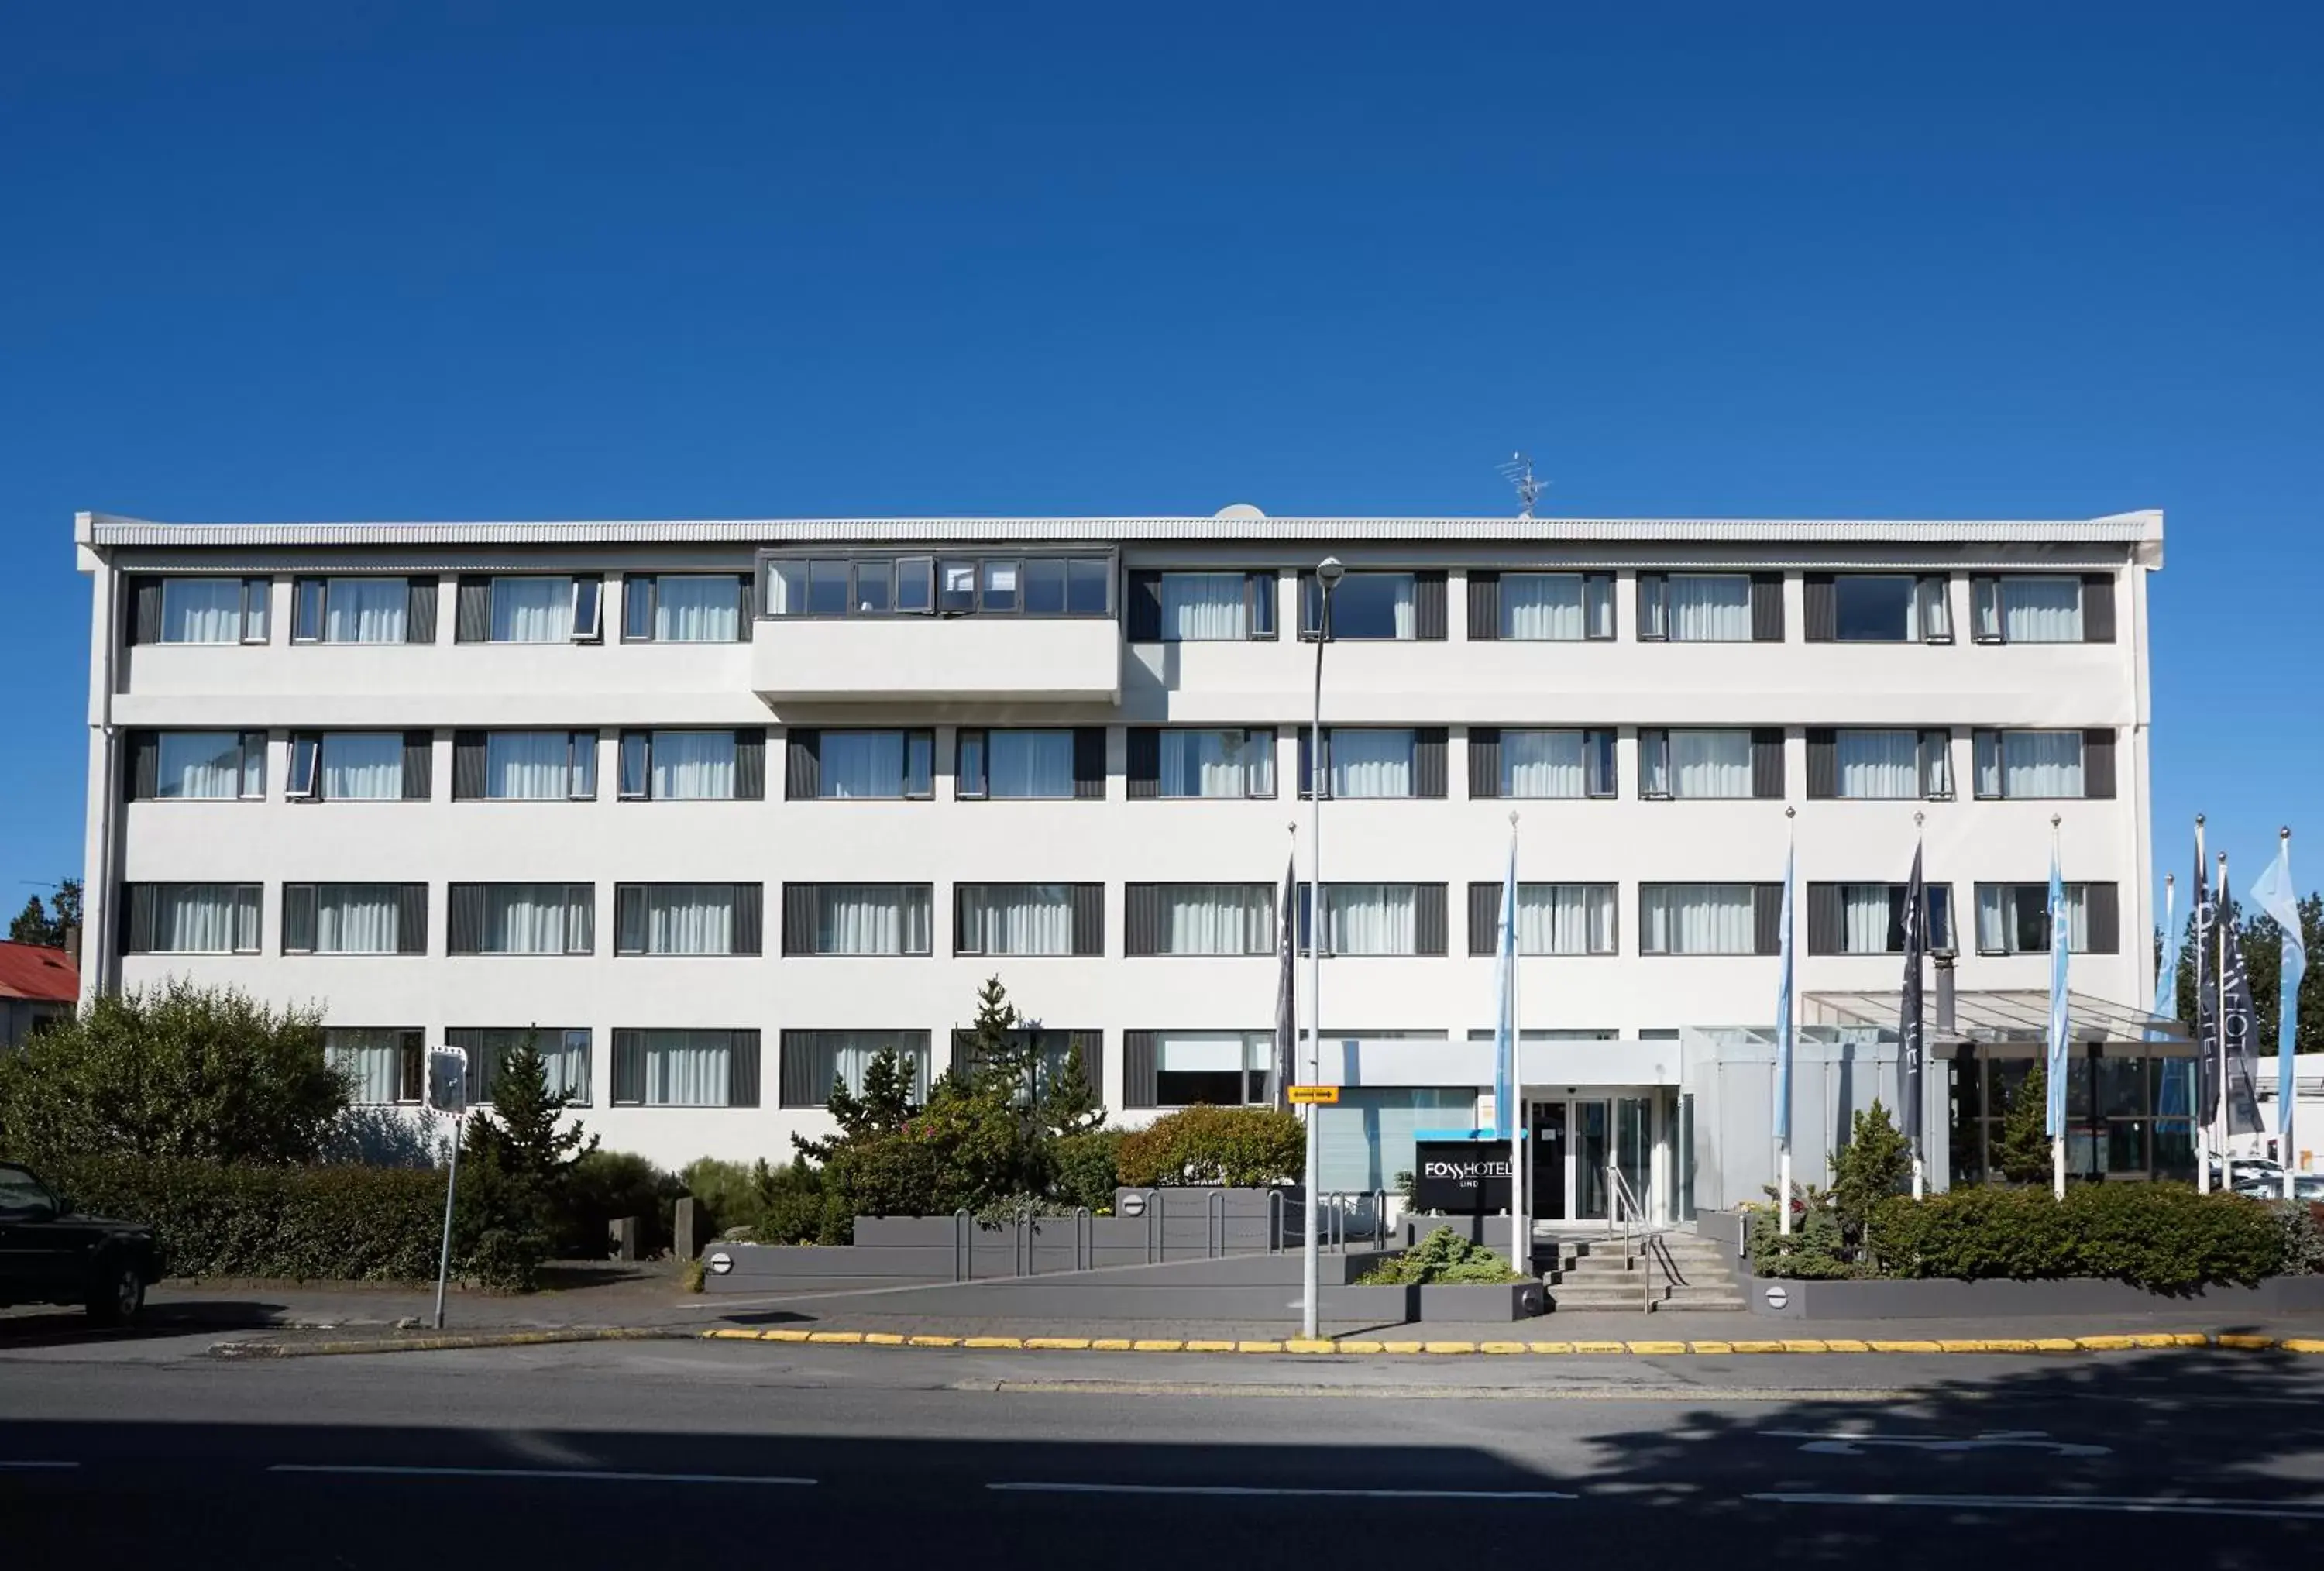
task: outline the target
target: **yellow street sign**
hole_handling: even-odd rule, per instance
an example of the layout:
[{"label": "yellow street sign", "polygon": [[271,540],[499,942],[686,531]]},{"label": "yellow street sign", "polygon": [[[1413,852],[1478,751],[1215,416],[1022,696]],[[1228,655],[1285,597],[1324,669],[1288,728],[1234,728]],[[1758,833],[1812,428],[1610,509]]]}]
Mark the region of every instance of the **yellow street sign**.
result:
[{"label": "yellow street sign", "polygon": [[1294,1104],[1313,1104],[1328,1105],[1336,1104],[1340,1098],[1340,1087],[1336,1086],[1313,1086],[1293,1085],[1288,1089],[1289,1101]]}]

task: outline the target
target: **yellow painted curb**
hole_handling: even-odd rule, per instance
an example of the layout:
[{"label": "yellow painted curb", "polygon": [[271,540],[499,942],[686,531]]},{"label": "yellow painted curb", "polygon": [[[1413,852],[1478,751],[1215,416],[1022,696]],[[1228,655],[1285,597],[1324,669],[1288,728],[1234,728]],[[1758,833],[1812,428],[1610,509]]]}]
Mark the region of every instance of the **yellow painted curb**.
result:
[{"label": "yellow painted curb", "polygon": [[1786,1339],[1781,1345],[1783,1352],[1793,1354],[1820,1354],[1829,1351],[1829,1344],[1821,1339]]},{"label": "yellow painted curb", "polygon": [[2183,1345],[2176,1334],[2135,1335],[2132,1339],[2135,1345],[2141,1349],[2170,1349]]},{"label": "yellow painted curb", "polygon": [[1008,1336],[973,1336],[963,1339],[962,1346],[975,1350],[1001,1350],[1020,1351],[1024,1345],[1022,1338]]},{"label": "yellow painted curb", "polygon": [[2130,1351],[2135,1345],[2134,1338],[2126,1335],[2083,1335],[2075,1339],[2079,1348],[2087,1351]]},{"label": "yellow painted curb", "polygon": [[1355,1354],[1376,1354],[1384,1352],[1384,1344],[1376,1340],[1357,1339],[1342,1341],[1337,1344],[1337,1351]]},{"label": "yellow painted curb", "polygon": [[1938,1345],[1941,1351],[1947,1354],[1977,1354],[1994,1350],[1982,1339],[1941,1339]]},{"label": "yellow painted curb", "polygon": [[1687,1345],[1689,1352],[1698,1354],[1729,1354],[1734,1352],[1733,1344],[1723,1341],[1693,1341]]},{"label": "yellow painted curb", "polygon": [[1424,1344],[1415,1341],[1384,1341],[1379,1344],[1379,1351],[1388,1354],[1418,1354],[1424,1350]]},{"label": "yellow painted curb", "polygon": [[1231,1354],[1237,1351],[1239,1343],[1229,1340],[1196,1340],[1189,1339],[1183,1345],[1183,1351],[1192,1354]]},{"label": "yellow painted curb", "polygon": [[2282,1351],[2302,1354],[2324,1354],[2324,1339],[2311,1338],[2286,1338],[2278,1345]]},{"label": "yellow painted curb", "polygon": [[760,1339],[760,1333],[752,1329],[739,1327],[716,1327],[706,1331],[703,1335],[707,1339],[737,1339],[756,1340]]},{"label": "yellow painted curb", "polygon": [[1933,1354],[1942,1351],[1939,1343],[1932,1341],[1902,1341],[1876,1339],[1870,1342],[1871,1351],[1880,1354]]},{"label": "yellow painted curb", "polygon": [[1866,1341],[1850,1339],[1830,1339],[1825,1345],[1826,1351],[1835,1354],[1862,1354],[1871,1351],[1870,1345]]},{"label": "yellow painted curb", "polygon": [[1102,1352],[1125,1352],[1133,1350],[1133,1342],[1127,1338],[1094,1338],[1089,1344],[1091,1350]]},{"label": "yellow painted curb", "polygon": [[1689,1351],[1687,1343],[1679,1341],[1636,1341],[1626,1344],[1628,1352],[1634,1354],[1655,1355],[1685,1354]]},{"label": "yellow painted curb", "polygon": [[2228,1334],[2218,1336],[2217,1340],[2220,1347],[2238,1350],[2252,1351],[2270,1350],[2276,1345],[2276,1339],[2266,1336]]},{"label": "yellow painted curb", "polygon": [[1285,1352],[1293,1354],[1332,1354],[1342,1349],[1331,1340],[1326,1338],[1311,1339],[1302,1338],[1291,1338],[1285,1341],[1282,1345]]},{"label": "yellow painted curb", "polygon": [[1032,1337],[1024,1339],[1024,1347],[1028,1350],[1059,1351],[1085,1351],[1091,1347],[1091,1339],[1066,1337]]},{"label": "yellow painted curb", "polygon": [[2046,1353],[2073,1352],[2078,1350],[2078,1344],[2071,1337],[2050,1337],[2035,1339],[2036,1351]]},{"label": "yellow painted curb", "polygon": [[1571,1345],[1572,1351],[1577,1354],[1621,1354],[1627,1351],[1625,1343],[1616,1341],[1576,1341]]},{"label": "yellow painted curb", "polygon": [[761,1339],[764,1341],[786,1343],[806,1343],[811,1335],[802,1328],[770,1328],[761,1333]]},{"label": "yellow painted curb", "polygon": [[1503,1341],[1487,1341],[1478,1344],[1478,1353],[1488,1354],[1524,1354],[1529,1351],[1527,1343]]},{"label": "yellow painted curb", "polygon": [[1133,1351],[1144,1353],[1177,1353],[1186,1345],[1181,1340],[1141,1339],[1133,1342],[1132,1346]]},{"label": "yellow painted curb", "polygon": [[1732,1344],[1733,1351],[1739,1354],[1778,1354],[1785,1351],[1784,1344],[1779,1341],[1756,1340],[1752,1341],[1738,1340]]},{"label": "yellow painted curb", "polygon": [[1574,1351],[1574,1345],[1569,1342],[1545,1341],[1536,1341],[1528,1344],[1530,1352],[1536,1354],[1572,1354]]},{"label": "yellow painted curb", "polygon": [[950,1348],[959,1346],[960,1337],[932,1335],[913,1335],[908,1340],[908,1346],[925,1348]]},{"label": "yellow painted curb", "polygon": [[862,1339],[863,1343],[868,1345],[899,1346],[905,1345],[907,1339],[901,1335],[890,1333],[864,1333]]},{"label": "yellow painted curb", "polygon": [[1282,1354],[1285,1350],[1285,1345],[1280,1341],[1246,1340],[1237,1344],[1234,1348],[1239,1354]]},{"label": "yellow painted curb", "polygon": [[860,1332],[831,1331],[818,1331],[808,1334],[807,1341],[814,1344],[847,1345],[861,1345],[864,1339],[864,1334]]},{"label": "yellow painted curb", "polygon": [[1470,1341],[1427,1341],[1424,1345],[1425,1352],[1429,1354],[1453,1355],[1474,1354],[1477,1350],[1477,1344]]}]

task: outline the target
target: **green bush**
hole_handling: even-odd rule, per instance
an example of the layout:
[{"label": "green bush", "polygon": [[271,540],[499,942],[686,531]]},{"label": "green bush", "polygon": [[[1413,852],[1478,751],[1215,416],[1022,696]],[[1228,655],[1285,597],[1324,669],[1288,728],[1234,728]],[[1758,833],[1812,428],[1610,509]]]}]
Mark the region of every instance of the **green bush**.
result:
[{"label": "green bush", "polygon": [[1359,1279],[1360,1285],[1382,1285],[1474,1283],[1492,1284],[1522,1282],[1526,1279],[1513,1271],[1505,1256],[1460,1235],[1449,1226],[1440,1226],[1403,1253],[1382,1262]]},{"label": "green bush", "polygon": [[1847,1258],[1841,1223],[1834,1209],[1812,1205],[1796,1215],[1794,1230],[1789,1236],[1780,1233],[1777,1215],[1771,1210],[1756,1212],[1752,1216],[1749,1240],[1753,1273],[1758,1277],[1804,1280],[1843,1279],[1868,1274],[1867,1269]]},{"label": "green bush", "polygon": [[1095,1215],[1111,1212],[1118,1186],[1118,1151],[1124,1136],[1120,1131],[1094,1131],[1061,1137],[1055,1143],[1055,1196],[1069,1207],[1086,1207]]},{"label": "green bush", "polygon": [[756,1242],[780,1244],[846,1242],[853,1217],[846,1217],[835,1236],[826,1237],[827,1195],[823,1172],[801,1160],[776,1168],[761,1159],[752,1165],[705,1158],[686,1167],[681,1181],[699,1207],[698,1226],[704,1238],[734,1234]]},{"label": "green bush", "polygon": [[614,1221],[633,1216],[641,1219],[640,1252],[651,1256],[672,1246],[675,1201],[687,1190],[678,1178],[635,1153],[597,1150],[580,1157],[565,1174],[554,1214],[554,1245],[560,1257],[603,1258],[610,1250],[610,1226]]},{"label": "green bush", "polygon": [[[193,1160],[86,1158],[51,1166],[43,1173],[79,1210],[154,1226],[165,1271],[175,1276],[420,1282],[436,1276],[443,1213],[445,1176],[441,1171],[347,1166],[290,1167],[233,1166]],[[489,1175],[474,1174],[464,1163],[455,1215],[452,1269],[456,1278],[501,1289],[530,1289],[546,1252],[546,1240],[512,1212],[504,1185]]]},{"label": "green bush", "polygon": [[1886,1275],[1969,1280],[2094,1278],[2116,1280],[2160,1292],[2182,1293],[2214,1283],[2252,1284],[2285,1269],[2286,1228],[2265,1203],[2230,1194],[2200,1195],[2177,1184],[2105,1184],[2074,1185],[2061,1203],[2043,1190],[1979,1187],[1960,1188],[1917,1202],[1898,1196],[1875,1207],[1870,1241]]},{"label": "green bush", "polygon": [[1854,1115],[1849,1141],[1834,1158],[1831,1197],[1841,1234],[1849,1246],[1860,1244],[1875,1205],[1907,1186],[1911,1174],[1911,1149],[1907,1138],[1897,1130],[1884,1104],[1876,1098],[1870,1107]]},{"label": "green bush", "polygon": [[1167,1115],[1144,1129],[1125,1134],[1118,1146],[1117,1161],[1120,1184],[1131,1187],[1208,1186],[1258,1187],[1295,1180],[1305,1168],[1305,1128],[1296,1115],[1271,1108],[1194,1106]]}]

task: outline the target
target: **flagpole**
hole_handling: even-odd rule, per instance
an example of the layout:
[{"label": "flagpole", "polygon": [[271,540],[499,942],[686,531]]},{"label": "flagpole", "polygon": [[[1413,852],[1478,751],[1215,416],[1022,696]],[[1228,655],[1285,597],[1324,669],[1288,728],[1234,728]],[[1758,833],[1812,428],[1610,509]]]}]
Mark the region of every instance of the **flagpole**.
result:
[{"label": "flagpole", "polygon": [[2063,984],[2054,956],[2070,944],[2070,938],[2059,929],[2067,923],[2068,916],[2062,889],[2060,836],[2061,815],[2053,814],[2051,820],[2052,831],[2052,881],[2061,894],[2051,911],[2052,959],[2051,1042],[2046,1049],[2047,1095],[2052,1106],[2060,1110],[2052,1132],[2053,1199],[2063,1202],[2066,1187],[2066,1143],[2063,1109],[2068,1100],[2066,1086],[2059,1082],[2070,1072],[2070,1064],[2057,1048],[2059,1001],[2056,994]]},{"label": "flagpole", "polygon": [[[1514,1270],[1530,1280],[1532,1277],[1526,1152],[1529,1132],[1522,1073],[1521,1032],[1519,1029],[1518,988],[1519,971],[1515,938],[1517,913],[1513,907],[1505,917],[1512,928],[1508,977],[1508,999],[1507,1028],[1509,1033],[1510,1082],[1514,1117],[1511,1125],[1511,1263]],[[1514,810],[1508,815],[1510,828],[1509,869],[1514,875],[1519,814]]]},{"label": "flagpole", "polygon": [[[2296,1065],[2294,1059],[2298,980],[2292,977],[2290,986],[2280,986],[2278,1062],[2278,1155],[2282,1171],[2282,1198],[2288,1202],[2295,1198],[2293,1138],[2295,1123]],[[2288,826],[2280,828],[2279,859],[2290,884],[2289,846],[2292,832]],[[2295,942],[2299,942],[2304,954],[2304,936],[2295,922],[2280,939],[2279,957]]]},{"label": "flagpole", "polygon": [[[2196,997],[2192,1002],[2196,1013],[2195,1041],[2199,1067],[2194,1098],[2199,1104],[2201,1099],[2201,1078],[2210,1067],[2203,1061],[2209,1054],[2201,1034],[2205,963],[2200,913],[2208,897],[2201,884],[2205,865],[2205,816],[2199,813],[2195,819],[2197,888],[2194,893],[2191,919],[2194,927],[2193,942],[2196,978]],[[2198,1192],[2207,1195],[2210,1190],[2211,1128],[2209,1117],[2198,1106],[2194,1109],[2198,1161]],[[2224,1086],[2219,1087],[2223,1098]]]},{"label": "flagpole", "polygon": [[2215,928],[2218,937],[2218,960],[2215,981],[2218,1002],[2218,1011],[2219,1152],[2221,1188],[2233,1189],[2229,1141],[2232,1137],[2228,1074],[2227,1030],[2227,936],[2229,919],[2227,899],[2228,856],[2223,850],[2217,857],[2218,878],[2215,892]]},{"label": "flagpole", "polygon": [[[1912,1099],[1913,1127],[1909,1130],[1911,1159],[1911,1195],[1916,1203],[1925,1198],[1925,1168],[1921,1128],[1925,1120],[1923,1090],[1917,1090]],[[1915,869],[1921,868],[1924,840],[1924,811],[1914,812],[1916,830]],[[1923,936],[1923,948],[1926,948],[1928,912],[1925,889],[1921,896],[1921,910],[1912,914]],[[1920,1034],[1921,1060],[1925,1063],[1927,1049],[1924,1018],[1915,1022]],[[1915,968],[1914,985],[1917,993],[1920,982],[1919,967],[1923,962],[1917,957],[1913,961]],[[1922,1073],[1916,1067],[1900,1064],[1900,1069],[1907,1073]]]},{"label": "flagpole", "polygon": [[1792,1144],[1790,1132],[1792,1039],[1795,1027],[1792,1016],[1793,984],[1791,946],[1791,898],[1795,872],[1795,808],[1786,805],[1787,857],[1783,909],[1784,923],[1781,939],[1784,957],[1777,1050],[1779,1057],[1777,1081],[1778,1095],[1777,1200],[1779,1236],[1791,1235]]}]

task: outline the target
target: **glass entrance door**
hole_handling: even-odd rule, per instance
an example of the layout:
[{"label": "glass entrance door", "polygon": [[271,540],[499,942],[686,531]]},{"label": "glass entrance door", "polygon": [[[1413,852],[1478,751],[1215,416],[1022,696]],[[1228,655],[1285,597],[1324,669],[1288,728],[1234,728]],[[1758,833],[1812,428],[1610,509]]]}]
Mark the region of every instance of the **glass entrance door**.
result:
[{"label": "glass entrance door", "polygon": [[1573,1208],[1571,1215],[1576,1219],[1603,1219],[1609,1215],[1607,1173],[1609,1148],[1609,1103],[1601,1101],[1577,1101],[1571,1105],[1576,1132],[1573,1142]]},{"label": "glass entrance door", "polygon": [[1616,1131],[1615,1164],[1642,1216],[1650,1215],[1653,1203],[1650,1188],[1652,1153],[1651,1101],[1647,1098],[1625,1096],[1614,1101]]},{"label": "glass entrance door", "polygon": [[1534,1220],[1562,1221],[1567,1216],[1567,1104],[1562,1102],[1532,1104],[1533,1142],[1528,1151],[1530,1202],[1530,1215]]}]

